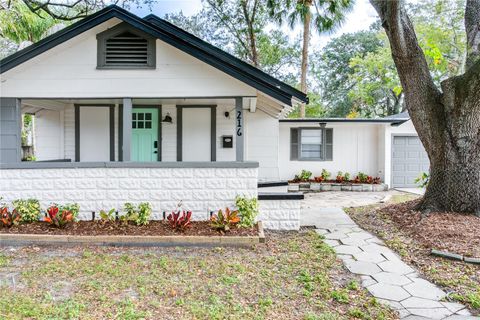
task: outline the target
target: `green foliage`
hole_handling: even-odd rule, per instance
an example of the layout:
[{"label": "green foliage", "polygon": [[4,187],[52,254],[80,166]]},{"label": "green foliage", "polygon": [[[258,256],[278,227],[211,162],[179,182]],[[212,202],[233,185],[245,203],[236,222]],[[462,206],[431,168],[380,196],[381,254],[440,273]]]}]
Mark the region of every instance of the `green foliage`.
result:
[{"label": "green foliage", "polygon": [[115,208],[113,208],[108,211],[102,210],[99,213],[99,214],[102,220],[107,221],[115,221]]},{"label": "green foliage", "polygon": [[311,178],[312,174],[313,173],[307,170],[302,170],[299,175],[295,175],[295,180],[303,181],[307,181]]},{"label": "green foliage", "polygon": [[239,223],[240,222],[240,218],[238,215],[238,210],[232,211],[227,207],[224,213],[221,208],[217,214],[212,215],[211,219],[210,219],[212,227],[219,230],[226,231],[230,231],[231,227]]},{"label": "green foliage", "polygon": [[237,207],[241,220],[240,218],[239,227],[253,227],[255,223],[255,220],[259,213],[258,205],[258,201],[256,197],[250,198],[238,196],[235,199],[235,206]]},{"label": "green foliage", "polygon": [[150,204],[147,202],[142,202],[137,207],[131,203],[125,203],[124,205],[125,215],[121,217],[123,221],[130,221],[138,225],[147,225],[149,222],[149,217],[151,216],[152,210]]},{"label": "green foliage", "polygon": [[361,183],[367,183],[368,179],[368,175],[362,172],[359,172],[357,175],[358,181]]},{"label": "green foliage", "polygon": [[321,176],[324,179],[322,180],[327,180],[329,179],[331,175],[330,172],[325,169],[322,169]]},{"label": "green foliage", "polygon": [[345,172],[343,176],[343,177],[345,181],[349,181],[351,178],[351,177],[350,173],[346,172]]},{"label": "green foliage", "polygon": [[40,217],[40,210],[41,210],[39,201],[36,199],[18,199],[13,201],[12,202],[13,208],[20,214],[21,218],[21,222],[28,223],[38,221]]},{"label": "green foliage", "polygon": [[428,173],[424,172],[422,172],[414,181],[419,187],[424,188],[428,185],[430,177],[430,176]]},{"label": "green foliage", "polygon": [[332,299],[340,303],[349,303],[350,301],[348,293],[346,290],[335,290],[331,292],[331,295]]},{"label": "green foliage", "polygon": [[24,41],[36,42],[40,40],[48,29],[52,27],[56,22],[54,19],[47,15],[42,13],[37,14],[32,12],[21,0],[12,0],[9,10],[0,10],[0,32],[1,36],[10,40],[18,44]]},{"label": "green foliage", "polygon": [[74,221],[76,221],[78,217],[80,211],[80,207],[78,203],[67,203],[65,204],[57,206],[59,207],[60,211],[68,211],[72,213]]},{"label": "green foliage", "polygon": [[74,215],[70,211],[62,209],[56,205],[51,205],[47,210],[47,216],[43,220],[54,226],[58,228],[63,228],[68,224],[74,221]]}]

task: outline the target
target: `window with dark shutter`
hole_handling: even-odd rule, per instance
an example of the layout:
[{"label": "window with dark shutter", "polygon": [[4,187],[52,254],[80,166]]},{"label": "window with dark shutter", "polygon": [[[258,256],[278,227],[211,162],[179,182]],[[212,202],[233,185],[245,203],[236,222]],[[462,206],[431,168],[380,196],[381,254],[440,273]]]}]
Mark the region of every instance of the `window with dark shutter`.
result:
[{"label": "window with dark shutter", "polygon": [[314,128],[311,127],[307,128],[290,128],[290,160],[311,161],[329,161],[333,160],[333,129],[329,128]]},{"label": "window with dark shutter", "polygon": [[121,24],[97,35],[98,47],[98,56],[97,67],[100,69],[136,69],[155,68],[155,39],[149,35],[141,31],[135,29],[125,24]]},{"label": "window with dark shutter", "polygon": [[297,160],[298,158],[298,131],[300,131],[296,128],[291,128],[290,131],[290,160]]}]

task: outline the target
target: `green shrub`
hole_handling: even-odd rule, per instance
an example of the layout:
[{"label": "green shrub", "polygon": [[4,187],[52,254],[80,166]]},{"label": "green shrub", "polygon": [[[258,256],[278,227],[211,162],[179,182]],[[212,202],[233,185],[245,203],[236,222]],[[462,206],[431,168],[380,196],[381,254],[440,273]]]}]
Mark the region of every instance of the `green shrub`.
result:
[{"label": "green shrub", "polygon": [[250,199],[246,197],[237,196],[235,199],[235,205],[238,209],[241,219],[239,225],[241,227],[252,227],[255,223],[255,219],[259,213],[258,206],[258,201],[256,197]]},{"label": "green shrub", "polygon": [[359,172],[357,176],[359,181],[359,182],[363,183],[367,183],[368,179],[368,175],[364,173],[360,172]]},{"label": "green shrub", "polygon": [[331,175],[330,172],[329,173],[326,169],[322,169],[321,176],[324,181],[329,179]]},{"label": "green shrub", "polygon": [[113,208],[108,211],[104,210],[102,210],[99,212],[100,218],[104,221],[115,221],[115,208]]},{"label": "green shrub", "polygon": [[40,216],[40,204],[38,200],[34,199],[28,199],[26,200],[22,199],[18,199],[11,202],[14,208],[18,213],[21,217],[21,222],[28,223],[38,221]]},{"label": "green shrub", "polygon": [[414,181],[419,187],[424,188],[428,185],[430,177],[430,176],[428,173],[424,172],[420,174]]},{"label": "green shrub", "polygon": [[147,202],[143,202],[138,205],[138,207],[130,203],[124,203],[125,214],[122,218],[122,220],[127,221],[131,221],[138,225],[147,225],[149,222],[149,217],[151,216],[152,210],[150,204]]},{"label": "green shrub", "polygon": [[351,177],[350,173],[346,172],[345,172],[343,176],[344,180],[345,181],[349,181]]},{"label": "green shrub", "polygon": [[299,175],[295,175],[295,180],[306,181],[307,181],[311,178],[312,174],[313,173],[307,170],[302,170]]}]

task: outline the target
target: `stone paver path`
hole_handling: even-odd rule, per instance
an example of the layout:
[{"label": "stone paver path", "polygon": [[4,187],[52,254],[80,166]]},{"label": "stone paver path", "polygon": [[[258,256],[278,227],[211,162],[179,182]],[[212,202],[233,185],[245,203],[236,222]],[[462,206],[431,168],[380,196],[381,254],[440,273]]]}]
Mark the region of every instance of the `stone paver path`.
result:
[{"label": "stone paver path", "polygon": [[433,284],[421,278],[416,271],[405,263],[378,238],[358,227],[354,221],[340,208],[311,208],[302,211],[302,225],[315,225],[317,232],[325,236],[327,243],[334,248],[338,256],[352,273],[360,275],[362,280],[362,285],[381,302],[389,305],[394,309],[398,311],[402,319],[480,319],[479,317],[473,317],[463,304],[443,301],[447,294]]}]

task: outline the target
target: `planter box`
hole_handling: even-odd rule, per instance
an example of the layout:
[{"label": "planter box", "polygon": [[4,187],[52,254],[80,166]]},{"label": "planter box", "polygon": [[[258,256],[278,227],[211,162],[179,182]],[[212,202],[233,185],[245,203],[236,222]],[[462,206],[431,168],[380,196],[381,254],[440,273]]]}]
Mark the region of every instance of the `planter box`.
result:
[{"label": "planter box", "polygon": [[331,184],[331,191],[341,191],[342,187],[342,184]]},{"label": "planter box", "polygon": [[290,182],[287,188],[288,192],[300,192],[298,191],[307,192],[334,191],[344,191],[367,192],[373,192],[387,191],[389,187],[385,184],[363,184],[347,183],[343,184],[339,183],[324,183],[326,182],[319,183],[315,182],[307,183],[306,182],[296,183]]},{"label": "planter box", "polygon": [[331,184],[326,183],[322,183],[321,186],[321,191],[331,191],[332,189],[332,188]]},{"label": "planter box", "polygon": [[373,185],[367,184],[362,184],[362,190],[360,191],[369,192],[373,191]]},{"label": "planter box", "polygon": [[115,246],[138,247],[154,247],[177,246],[196,246],[200,247],[211,246],[221,246],[246,247],[265,242],[265,237],[262,222],[258,221],[258,235],[254,236],[184,236],[180,235],[176,236],[140,236],[118,235],[81,236],[71,235],[54,235],[32,234],[0,234],[0,246],[47,245],[73,245]]},{"label": "planter box", "polygon": [[363,189],[363,185],[359,184],[361,185],[352,185],[351,191],[352,189],[352,191],[361,192]]}]

